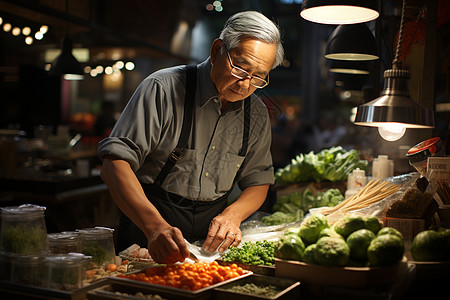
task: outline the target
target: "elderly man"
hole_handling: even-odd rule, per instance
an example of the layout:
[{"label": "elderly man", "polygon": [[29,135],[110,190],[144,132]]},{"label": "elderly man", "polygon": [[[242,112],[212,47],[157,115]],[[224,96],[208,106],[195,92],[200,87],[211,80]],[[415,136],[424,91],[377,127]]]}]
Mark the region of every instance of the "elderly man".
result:
[{"label": "elderly man", "polygon": [[[253,94],[256,89],[265,87],[269,82],[269,72],[283,61],[284,52],[278,28],[273,22],[258,12],[247,11],[235,14],[228,19],[218,39],[213,42],[209,59],[196,66],[179,66],[157,71],[146,78],[137,89],[121,115],[110,136],[99,143],[99,155],[103,162],[101,176],[108,187],[114,201],[123,213],[119,226],[118,249],[123,249],[134,243],[147,247],[152,258],[158,263],[172,263],[183,260],[190,255],[185,241],[205,240],[202,247],[208,251],[225,251],[230,245],[237,246],[241,240],[240,224],[261,206],[274,179],[270,150],[271,138],[271,127],[267,109],[260,99]],[[227,197],[236,182],[242,191],[237,200],[228,204]]]}]

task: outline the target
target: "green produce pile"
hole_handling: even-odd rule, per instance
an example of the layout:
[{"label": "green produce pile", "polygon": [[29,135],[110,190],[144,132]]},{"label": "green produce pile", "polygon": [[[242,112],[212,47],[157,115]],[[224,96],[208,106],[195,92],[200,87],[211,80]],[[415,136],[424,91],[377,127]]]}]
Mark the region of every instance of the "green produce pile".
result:
[{"label": "green produce pile", "polygon": [[314,264],[331,267],[358,266],[386,266],[395,264],[403,258],[404,250],[404,241],[401,233],[391,227],[383,227],[376,217],[345,216],[330,227],[325,216],[320,214],[307,216],[297,230],[293,229],[286,231],[284,236],[279,239],[275,247],[274,254],[277,258],[301,261],[310,264]]},{"label": "green produce pile", "polygon": [[416,261],[424,261],[435,262],[450,261],[450,229],[442,228],[435,229],[437,230],[432,229],[426,230],[419,233],[415,236],[412,242],[410,249],[412,258]]},{"label": "green produce pile", "polygon": [[333,188],[323,192],[318,192],[314,195],[310,188],[306,188],[302,193],[296,192],[286,195],[281,195],[272,208],[273,214],[262,218],[261,221],[268,225],[276,225],[300,221],[303,219],[304,215],[308,213],[310,208],[325,207],[323,206],[333,207],[345,199],[339,189]]},{"label": "green produce pile", "polygon": [[227,262],[240,263],[248,265],[263,265],[272,266],[274,263],[274,254],[275,242],[271,241],[264,240],[254,242],[248,241],[244,243],[238,247],[230,247],[223,257],[223,261]]},{"label": "green produce pile", "polygon": [[359,151],[354,149],[348,151],[339,146],[328,149],[324,149],[316,154],[312,151],[307,154],[300,154],[291,160],[291,164],[279,169],[275,173],[275,179],[278,184],[288,184],[300,182],[306,182],[313,181],[318,182],[329,181],[334,182],[347,180],[348,175],[355,169],[359,168],[362,170],[366,170],[368,166],[368,161],[360,159]]}]

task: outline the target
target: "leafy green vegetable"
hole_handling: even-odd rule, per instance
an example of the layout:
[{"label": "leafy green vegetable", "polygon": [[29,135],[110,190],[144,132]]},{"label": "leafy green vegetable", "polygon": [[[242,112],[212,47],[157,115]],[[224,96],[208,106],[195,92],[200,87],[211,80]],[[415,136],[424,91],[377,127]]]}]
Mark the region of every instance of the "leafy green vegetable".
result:
[{"label": "leafy green vegetable", "polygon": [[279,169],[275,173],[275,179],[277,183],[284,184],[313,181],[317,182],[328,181],[334,182],[347,180],[348,175],[355,169],[359,168],[362,170],[366,170],[368,166],[368,161],[360,159],[358,150],[353,149],[348,151],[339,146],[328,149],[324,149],[316,154],[312,151],[306,154],[300,154],[291,160],[291,164]]},{"label": "leafy green vegetable", "polygon": [[274,254],[275,242],[265,240],[263,241],[258,241],[254,242],[248,241],[244,243],[238,247],[230,247],[228,251],[224,254],[223,260],[226,262],[236,262],[249,265],[265,265],[272,266],[274,262]]},{"label": "leafy green vegetable", "polygon": [[276,225],[300,221],[304,218],[304,215],[308,213],[311,208],[323,207],[324,206],[332,207],[344,200],[344,197],[339,190],[334,188],[327,190],[324,192],[318,192],[314,195],[311,189],[307,188],[302,192],[304,193],[294,192],[288,195],[281,195],[272,208],[273,214],[269,216],[266,216],[261,219],[266,225]]},{"label": "leafy green vegetable", "polygon": [[47,232],[43,229],[39,227],[29,226],[26,224],[18,223],[20,224],[4,227],[2,234],[2,250],[7,252],[24,255],[34,254],[38,254],[46,250],[47,244]]},{"label": "leafy green vegetable", "polygon": [[279,258],[284,259],[294,260],[301,261],[303,253],[305,249],[305,245],[302,240],[298,235],[291,234],[289,235],[285,235],[281,237],[275,247],[274,255]]}]

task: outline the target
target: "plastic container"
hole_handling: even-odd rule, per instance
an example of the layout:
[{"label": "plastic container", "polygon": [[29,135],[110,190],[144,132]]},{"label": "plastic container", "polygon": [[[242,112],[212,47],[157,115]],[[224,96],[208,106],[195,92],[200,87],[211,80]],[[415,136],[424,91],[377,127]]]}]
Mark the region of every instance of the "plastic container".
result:
[{"label": "plastic container", "polygon": [[424,141],[416,145],[409,150],[406,155],[409,160],[410,165],[414,167],[422,176],[426,176],[427,172],[427,161],[428,157],[435,157],[433,156],[441,157],[445,156],[445,150],[439,137],[435,137]]},{"label": "plastic container", "polygon": [[68,291],[76,289],[81,288],[84,277],[85,271],[85,255],[60,254],[62,255],[55,255],[46,257],[45,261],[47,262],[48,268],[48,283],[47,287],[51,289]]},{"label": "plastic container", "polygon": [[0,251],[6,254],[23,255],[39,255],[48,251],[47,233],[45,224],[44,213],[47,208],[31,204],[26,204],[21,206],[5,207],[1,208],[1,220],[0,243]]},{"label": "plastic container", "polygon": [[373,162],[372,169],[372,174],[373,178],[380,179],[381,179],[394,176],[394,165],[392,160],[389,160],[387,155],[378,155],[378,158],[375,158]]},{"label": "plastic container", "polygon": [[361,189],[366,185],[367,181],[366,174],[365,176],[365,171],[358,168],[354,170],[353,171],[353,172],[349,174],[347,182],[347,189],[345,193],[345,197],[346,199],[354,195]]},{"label": "plastic container", "polygon": [[113,229],[104,227],[97,227],[93,228],[89,228],[76,230],[81,234],[82,246],[82,253],[92,257],[92,262],[98,266],[104,266],[110,263],[114,263],[115,251],[114,243],[113,238]]},{"label": "plastic container", "polygon": [[57,254],[67,254],[71,252],[75,252],[82,253],[81,234],[77,232],[63,232],[61,233],[53,233],[47,234],[49,249],[50,253]]},{"label": "plastic container", "polygon": [[39,255],[33,256],[11,256],[11,282],[17,284],[28,285],[32,286],[45,287],[47,286],[47,277],[48,271],[44,256]]}]

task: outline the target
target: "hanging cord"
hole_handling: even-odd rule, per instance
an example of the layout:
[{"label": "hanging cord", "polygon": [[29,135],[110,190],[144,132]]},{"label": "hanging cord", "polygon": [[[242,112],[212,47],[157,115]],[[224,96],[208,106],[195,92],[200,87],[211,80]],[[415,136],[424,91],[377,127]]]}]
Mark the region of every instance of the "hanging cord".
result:
[{"label": "hanging cord", "polygon": [[395,56],[392,64],[394,69],[401,69],[402,62],[401,62],[400,58],[402,47],[403,39],[404,21],[404,17],[406,13],[406,0],[403,0],[402,7],[401,17],[399,33],[396,50]]}]

